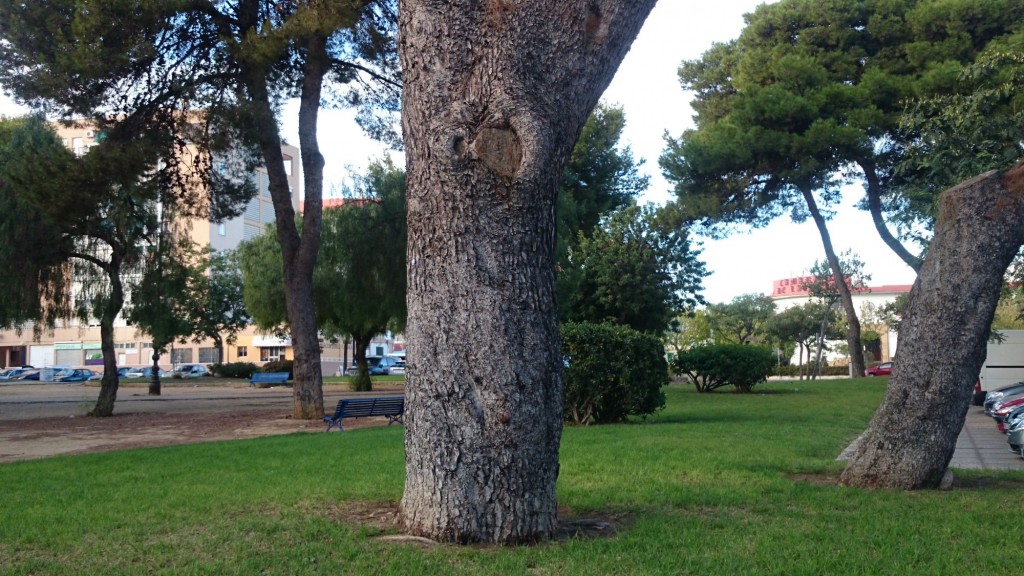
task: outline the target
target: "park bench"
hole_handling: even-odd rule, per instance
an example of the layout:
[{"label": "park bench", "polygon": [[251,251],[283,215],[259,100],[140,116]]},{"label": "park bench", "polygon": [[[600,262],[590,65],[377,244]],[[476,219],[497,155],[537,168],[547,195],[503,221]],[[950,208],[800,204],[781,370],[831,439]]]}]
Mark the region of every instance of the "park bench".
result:
[{"label": "park bench", "polygon": [[326,416],[322,419],[327,423],[328,432],[335,426],[343,432],[342,418],[350,418],[376,416],[382,416],[387,417],[389,426],[393,423],[403,424],[404,404],[404,397],[384,397],[382,398],[371,398],[343,399],[339,401],[335,413],[331,416]]},{"label": "park bench", "polygon": [[254,387],[258,384],[271,383],[275,383],[282,384],[289,379],[289,372],[269,372],[265,373],[261,372],[257,372],[252,375],[249,380],[250,387]]}]

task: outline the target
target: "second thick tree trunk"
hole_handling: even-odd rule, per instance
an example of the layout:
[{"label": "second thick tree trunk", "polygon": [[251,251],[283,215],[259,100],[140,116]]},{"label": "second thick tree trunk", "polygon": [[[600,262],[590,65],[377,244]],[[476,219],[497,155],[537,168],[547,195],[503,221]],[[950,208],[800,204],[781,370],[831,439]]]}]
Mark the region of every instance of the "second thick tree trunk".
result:
[{"label": "second thick tree trunk", "polygon": [[942,193],[935,234],[909,298],[905,318],[901,325],[898,356],[886,395],[840,481],[848,486],[914,489],[938,486],[950,461],[970,403],[972,389],[986,355],[987,340],[1006,269],[1024,240],[1024,165],[1020,164],[1005,175],[992,171]]}]

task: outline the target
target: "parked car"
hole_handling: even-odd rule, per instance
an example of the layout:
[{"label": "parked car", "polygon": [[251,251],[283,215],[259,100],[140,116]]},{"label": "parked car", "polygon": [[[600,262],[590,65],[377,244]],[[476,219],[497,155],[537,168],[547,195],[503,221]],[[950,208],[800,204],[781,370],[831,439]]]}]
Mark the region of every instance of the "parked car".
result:
[{"label": "parked car", "polygon": [[1024,405],[1016,407],[998,421],[997,422],[998,427],[1001,432],[1007,433],[1021,422],[1024,421]]},{"label": "parked car", "polygon": [[1024,393],[1024,382],[1020,382],[1012,385],[1007,386],[988,392],[983,404],[985,413],[991,416],[991,411],[993,406],[1007,398],[1015,396]]},{"label": "parked car", "polygon": [[405,360],[404,358],[399,358],[397,363],[390,369],[390,374],[395,375],[404,375],[406,367]]},{"label": "parked car", "polygon": [[885,362],[865,370],[865,376],[871,377],[880,376],[890,376],[892,370],[893,362]]},{"label": "parked car", "polygon": [[172,378],[199,378],[207,376],[210,374],[209,370],[202,364],[186,364],[179,366],[172,371]]},{"label": "parked car", "polygon": [[10,368],[0,371],[0,380],[15,380],[20,379],[23,375],[35,370],[35,369],[30,366],[26,367],[22,367]]},{"label": "parked car", "polygon": [[[129,368],[124,375],[125,378],[152,378],[153,369],[152,366],[144,366],[146,367]],[[168,376],[168,372],[160,369],[159,374],[162,377]]]},{"label": "parked car", "polygon": [[[387,375],[391,374],[393,369],[398,365],[401,359],[399,357],[391,356],[384,356],[379,359],[376,365],[372,365],[369,372],[374,375]],[[404,361],[402,361],[402,366],[401,370],[404,374]]]},{"label": "parked car", "polygon": [[1024,406],[1024,396],[1014,396],[1006,399],[1001,402],[996,404],[993,408],[990,415],[998,422],[1004,418],[1018,406]]},{"label": "parked car", "polygon": [[1024,458],[1024,419],[1016,421],[1018,423],[1007,431],[1007,441],[1012,452],[1018,453]]},{"label": "parked car", "polygon": [[54,374],[54,381],[63,383],[72,382],[84,382],[90,379],[95,373],[95,372],[89,369],[72,369],[70,370],[62,370]]},{"label": "parked car", "polygon": [[38,381],[40,378],[40,369],[30,369],[25,372],[16,378],[19,380],[28,381]]}]

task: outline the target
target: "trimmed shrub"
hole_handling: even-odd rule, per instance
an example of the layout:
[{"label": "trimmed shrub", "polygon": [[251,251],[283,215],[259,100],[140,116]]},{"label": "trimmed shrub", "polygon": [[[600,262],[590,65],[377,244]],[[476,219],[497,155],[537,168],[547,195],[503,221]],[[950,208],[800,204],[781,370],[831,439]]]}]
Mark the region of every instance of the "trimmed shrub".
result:
[{"label": "trimmed shrub", "polygon": [[290,381],[293,377],[293,360],[278,360],[276,361],[271,361],[264,364],[260,371],[265,373],[276,372],[288,372]]},{"label": "trimmed shrub", "polygon": [[766,381],[768,376],[772,373],[777,361],[774,351],[758,346],[731,344],[722,344],[696,347],[679,353],[673,361],[673,368],[677,373],[689,376],[699,392],[707,392],[731,384],[740,392],[750,392],[757,383]]},{"label": "trimmed shrub", "polygon": [[567,421],[585,425],[626,421],[628,416],[646,416],[664,407],[666,398],[661,388],[669,381],[668,368],[662,343],[657,338],[620,325],[584,323],[566,323],[561,326],[562,347],[566,363],[564,374],[564,414]]},{"label": "trimmed shrub", "polygon": [[236,362],[234,363],[216,363],[210,366],[211,372],[217,376],[232,378],[241,378],[248,379],[254,373],[260,370],[255,364],[247,362]]}]

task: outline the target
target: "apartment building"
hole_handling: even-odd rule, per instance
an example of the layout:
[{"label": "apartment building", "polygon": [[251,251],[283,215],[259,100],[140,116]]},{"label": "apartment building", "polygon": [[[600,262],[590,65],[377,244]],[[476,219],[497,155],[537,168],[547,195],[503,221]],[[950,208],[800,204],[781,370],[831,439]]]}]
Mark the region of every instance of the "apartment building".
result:
[{"label": "apartment building", "polygon": [[[0,330],[0,368],[28,364],[35,366],[77,366],[102,365],[99,325],[83,325],[76,321],[44,332],[38,340],[33,338],[33,327],[30,323],[15,330]],[[275,220],[275,213],[269,190],[269,180],[265,170],[259,169],[253,175],[258,193],[247,205],[242,216],[218,224],[207,220],[192,219],[175,228],[187,230],[196,244],[219,250],[234,249],[243,241],[254,237]],[[291,357],[290,341],[270,335],[261,335],[252,328],[240,335],[236,343],[228,347],[225,358],[219,359],[220,353],[211,342],[195,344],[175,344],[170,353],[161,358],[161,363],[167,367],[177,364],[194,362],[211,363],[220,360],[228,362],[246,361],[259,363]],[[115,342],[119,366],[147,366],[152,363],[152,344],[149,338],[119,317],[115,323]],[[77,154],[84,154],[97,143],[98,134],[88,127],[61,127],[56,131],[66,146]],[[293,208],[299,210],[301,194],[301,167],[298,147],[285,143],[282,147],[291,190]]]}]

